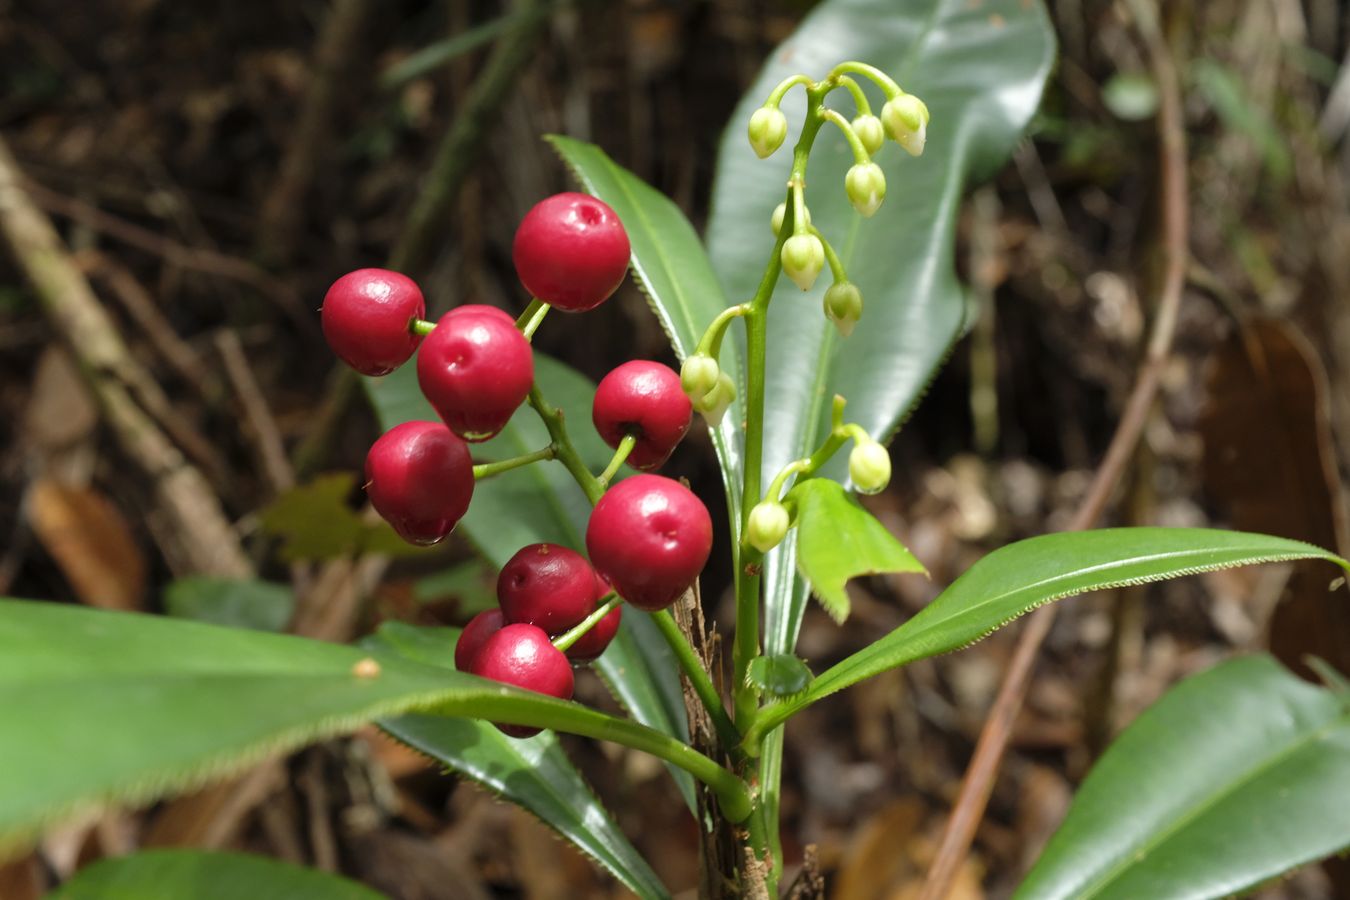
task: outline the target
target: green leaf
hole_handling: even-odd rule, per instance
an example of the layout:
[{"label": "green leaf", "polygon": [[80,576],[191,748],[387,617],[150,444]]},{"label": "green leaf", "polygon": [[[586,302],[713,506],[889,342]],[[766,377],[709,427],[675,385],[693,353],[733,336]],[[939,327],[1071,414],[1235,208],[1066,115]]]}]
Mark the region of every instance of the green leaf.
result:
[{"label": "green leaf", "polygon": [[878,641],[819,675],[803,696],[770,709],[764,721],[778,723],[803,706],[881,672],[970,645],[1027,612],[1046,603],[1090,591],[1149,582],[1250,564],[1297,559],[1322,558],[1350,568],[1350,564],[1330,553],[1303,542],[1262,535],[1206,529],[1144,527],[1042,535],[1005,546],[981,559],[914,617]]},{"label": "green leaf", "polygon": [[[499,568],[524,545],[551,541],[584,552],[584,533],[592,506],[560,463],[546,461],[477,482],[468,514],[458,527],[493,566]],[[688,740],[677,668],[669,654],[652,647],[641,649],[633,635],[639,627],[655,633],[646,613],[630,608],[625,611],[619,635],[595,666],[625,708],[640,722],[682,740]],[[592,427],[590,409],[596,388],[583,374],[537,350],[534,355],[536,380],[548,401],[563,412],[571,439],[586,464],[594,471],[601,471],[613,453]],[[419,390],[414,367],[408,364],[390,375],[364,381],[384,429],[409,420],[436,420],[436,415]],[[531,408],[521,407],[498,437],[472,447],[476,460],[496,461],[536,450],[550,443],[547,431]],[[683,794],[692,804],[693,786],[687,774],[671,768]],[[676,697],[675,709],[665,700]]]},{"label": "green leaf", "polygon": [[0,730],[0,848],[13,844],[61,816],[106,803],[141,803],[224,776],[266,756],[353,729],[373,719],[421,710],[557,729],[673,753],[697,766],[700,760],[682,744],[641,726],[571,703],[391,655],[282,635],[231,629],[167,617],[108,612],[58,604],[0,600],[0,708],[6,711],[5,727]]},{"label": "green leaf", "polygon": [[[413,714],[380,721],[380,726],[400,741],[474,781],[499,796],[526,809],[603,866],[638,896],[660,898],[669,896],[660,881],[625,836],[569,760],[554,733],[545,732],[525,740],[509,738],[492,725],[480,721]],[[417,661],[450,666],[459,629],[423,629],[391,621],[366,645],[404,654]]]},{"label": "green leaf", "polygon": [[[862,322],[850,338],[842,340],[821,313],[821,299],[830,279],[824,276],[807,296],[783,278],[775,294],[769,318],[764,475],[766,482],[785,464],[816,449],[829,428],[831,398],[838,392],[848,399],[848,416],[883,441],[894,431],[921,394],[966,323],[966,302],[953,265],[956,221],[963,189],[973,179],[991,174],[1007,158],[1037,106],[1054,56],[1053,33],[1042,4],[1028,0],[904,0],[825,0],[776,51],[733,113],[720,147],[707,243],[726,296],[738,302],[753,295],[775,241],[769,226],[771,211],[784,200],[789,161],[786,148],[767,160],[757,160],[744,135],[749,117],[782,78],[801,72],[819,79],[841,60],[854,59],[877,66],[925,101],[931,112],[926,151],[915,160],[889,141],[876,158],[888,177],[888,198],[874,217],[864,221],[851,209],[842,185],[853,158],[837,130],[827,124],[814,146],[807,178],[812,221],[835,246],[865,301]],[[793,650],[806,598],[805,589],[795,589],[790,548],[766,560],[765,643],[768,654]],[[787,148],[796,140],[805,108],[801,87],[793,89],[781,104],[790,124]],[[828,101],[852,118],[851,103],[842,91]],[[867,83],[875,113],[883,97]],[[843,480],[842,460],[825,473]]]},{"label": "green leaf", "polygon": [[173,616],[226,626],[276,632],[284,630],[294,611],[294,596],[288,586],[252,579],[235,579],[198,576],[175,580],[166,588],[163,599],[166,612]]},{"label": "green leaf", "polygon": [[1235,895],[1304,863],[1344,850],[1350,843],[1350,705],[1345,695],[1307,684],[1263,655],[1233,660],[1183,682],[1140,716],[1110,747],[1083,782],[1066,819],[1015,896],[1021,900],[1164,897],[1215,898]]},{"label": "green leaf", "polygon": [[793,695],[805,690],[813,677],[811,671],[801,659],[791,655],[781,654],[769,656],[761,656],[751,660],[747,670],[747,677],[760,691],[774,697],[783,697]]},{"label": "green leaf", "polygon": [[796,557],[798,569],[810,585],[828,613],[839,623],[847,618],[850,606],[845,586],[848,579],[869,574],[906,572],[927,574],[922,564],[889,533],[885,527],[837,482],[822,478],[810,478],[794,486],[788,496],[796,505]]},{"label": "green leaf", "polygon": [[377,552],[388,555],[417,555],[427,550],[404,542],[385,522],[369,523],[347,502],[355,487],[355,473],[339,472],[320,476],[306,484],[295,487],[280,496],[259,514],[263,532],[284,539],[280,555],[286,561],[335,559],[365,552]]},{"label": "green leaf", "polygon": [[[716,275],[694,229],[676,204],[614,161],[596,146],[553,134],[547,138],[585,189],[611,206],[624,224],[632,246],[632,269],[681,362],[692,352],[711,321],[728,305]],[[722,468],[734,533],[739,530],[739,447],[737,435],[740,404],[739,397],[712,435]],[[741,369],[739,344],[734,340],[725,343],[720,359],[723,370],[739,384]]]},{"label": "green leaf", "polygon": [[127,856],[101,860],[79,871],[72,879],[46,896],[49,900],[242,900],[383,900],[384,895],[345,878],[251,854],[178,850],[147,850]]}]

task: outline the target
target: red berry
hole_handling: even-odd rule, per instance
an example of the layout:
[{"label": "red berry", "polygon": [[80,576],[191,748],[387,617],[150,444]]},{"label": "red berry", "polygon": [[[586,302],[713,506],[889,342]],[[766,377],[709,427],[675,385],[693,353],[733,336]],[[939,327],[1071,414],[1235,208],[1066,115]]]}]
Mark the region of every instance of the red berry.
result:
[{"label": "red berry", "polygon": [[454,659],[456,669],[463,671],[471,671],[474,660],[487,640],[507,623],[500,609],[495,608],[481,612],[473,617],[463,629],[455,646]]},{"label": "red berry", "polygon": [[353,271],[339,278],[329,289],[324,299],[321,314],[322,329],[329,346],[337,356],[361,374],[376,376],[387,374],[406,362],[417,349],[421,337],[410,330],[410,323],[425,316],[424,298],[418,286],[408,277],[393,271],[370,268]]},{"label": "red berry", "polygon": [[[593,625],[590,630],[565,651],[565,655],[574,663],[588,663],[598,658],[605,650],[616,634],[620,626],[623,606],[619,605]],[[596,590],[594,604],[596,604],[612,590],[609,584],[597,573],[595,577]]]},{"label": "red berry", "polygon": [[539,543],[527,546],[519,551],[503,566],[497,581],[497,597],[507,622],[533,624],[555,637],[577,625],[595,610],[595,573],[583,556],[558,544]]},{"label": "red berry", "polygon": [[472,463],[467,446],[440,422],[413,421],[400,424],[383,434],[371,447],[365,463],[366,491],[374,507],[403,538],[414,544],[434,544],[449,534],[468,509],[474,486]]},{"label": "red berry", "polygon": [[610,207],[596,198],[580,193],[569,192],[555,195],[540,202],[527,213],[516,232],[513,247],[513,257],[518,276],[531,295],[561,310],[577,312],[593,309],[614,293],[626,274],[631,249],[628,237],[621,221]]},{"label": "red berry", "polygon": [[484,304],[468,304],[451,309],[446,313],[446,317],[465,313],[483,315],[494,316],[515,328],[515,319],[508,313],[500,308]]},{"label": "red berry", "polygon": [[705,506],[693,493],[675,480],[655,475],[638,475],[620,482],[604,494],[593,510],[587,529],[586,544],[594,568],[609,581],[623,598],[638,608],[651,611],[666,608],[694,583],[708,559],[712,541],[711,519]]},{"label": "red berry", "polygon": [[[521,623],[506,625],[488,638],[479,651],[471,667],[472,674],[566,700],[572,698],[574,678],[571,666],[564,654],[553,647],[547,634],[536,626]],[[539,729],[525,726],[500,725],[501,730],[511,736],[528,737],[538,733]]]},{"label": "red berry", "polygon": [[430,404],[455,433],[471,443],[486,440],[501,430],[528,394],[533,381],[533,360],[529,343],[515,327],[510,317],[493,307],[464,306],[443,317],[425,341],[418,355],[417,370],[419,385]]},{"label": "red berry", "polygon": [[627,460],[628,465],[640,470],[652,470],[662,465],[688,430],[692,415],[692,404],[682,389],[679,375],[667,366],[648,360],[632,360],[614,369],[600,381],[593,402],[593,422],[600,436],[615,449],[626,434],[633,433],[638,438]]}]

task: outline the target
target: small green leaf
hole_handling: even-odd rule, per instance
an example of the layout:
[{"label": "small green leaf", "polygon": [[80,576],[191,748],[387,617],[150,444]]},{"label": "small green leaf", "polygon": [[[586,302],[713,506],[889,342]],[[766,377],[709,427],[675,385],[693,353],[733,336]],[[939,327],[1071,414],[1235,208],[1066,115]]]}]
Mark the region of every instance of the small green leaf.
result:
[{"label": "small green leaf", "polygon": [[762,692],[776,698],[797,694],[806,689],[813,677],[811,671],[801,659],[787,654],[779,654],[770,656],[761,656],[752,660],[747,671],[748,678]]},{"label": "small green leaf", "polygon": [[1151,118],[1156,112],[1158,105],[1158,94],[1156,85],[1150,77],[1141,73],[1118,73],[1110,78],[1102,89],[1102,100],[1107,107],[1116,117],[1125,121],[1140,121]]},{"label": "small green leaf", "polygon": [[387,555],[414,555],[427,552],[426,548],[411,545],[399,538],[387,523],[367,523],[349,503],[357,477],[349,471],[320,476],[281,495],[259,515],[264,532],[283,539],[282,558],[286,561],[335,559],[365,552],[377,552]]},{"label": "small green leaf", "polygon": [[848,579],[868,574],[903,572],[927,574],[921,563],[889,533],[885,527],[838,483],[825,478],[811,478],[796,485],[787,495],[796,505],[796,559],[798,568],[828,613],[838,622],[842,622],[850,612],[846,586]]},{"label": "small green leaf", "polygon": [[49,900],[241,900],[383,900],[384,895],[343,877],[250,854],[175,849],[144,851],[127,856],[100,860],[76,873],[73,878],[46,896]]},{"label": "small green leaf", "polygon": [[1143,714],[1110,747],[1084,781],[1065,820],[1014,897],[1025,900],[1169,897],[1215,898],[1233,896],[1295,867],[1350,848],[1350,707],[1344,695],[1303,682],[1265,655],[1236,659],[1182,682]]},{"label": "small green leaf", "polygon": [[284,630],[291,618],[295,603],[293,594],[288,586],[254,579],[234,579],[200,576],[175,580],[166,589],[164,595],[165,610],[172,616],[225,626],[277,632]]},{"label": "small green leaf", "polygon": [[[486,722],[413,714],[380,721],[381,727],[402,742],[476,782],[501,797],[523,807],[614,874],[628,888],[643,898],[663,898],[668,896],[659,879],[636,851],[570,761],[553,732],[545,732],[525,740],[511,739]],[[387,649],[433,665],[451,666],[459,629],[418,628],[393,621],[384,625],[366,645]]]}]

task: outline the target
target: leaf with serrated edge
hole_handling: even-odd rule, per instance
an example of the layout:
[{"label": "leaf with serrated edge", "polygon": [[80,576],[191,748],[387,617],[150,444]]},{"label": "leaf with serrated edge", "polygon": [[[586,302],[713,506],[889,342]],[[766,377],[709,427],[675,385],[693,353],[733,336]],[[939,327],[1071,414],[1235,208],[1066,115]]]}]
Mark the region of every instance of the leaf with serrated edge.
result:
[{"label": "leaf with serrated edge", "polygon": [[1237,895],[1294,867],[1350,848],[1350,706],[1343,695],[1299,680],[1266,655],[1230,661],[1181,683],[1145,712],[1109,748],[1084,781],[1062,825],[1015,896],[1016,900],[1126,900],[1130,898],[1216,898]]},{"label": "leaf with serrated edge", "polygon": [[837,483],[829,479],[812,478],[795,485],[788,497],[796,506],[796,556],[798,568],[820,600],[823,606],[836,622],[841,622],[848,616],[849,602],[845,586],[848,580],[862,575],[884,573],[927,573],[921,563],[890,534],[888,530]]},{"label": "leaf with serrated edge", "polygon": [[[480,721],[413,714],[380,721],[379,726],[399,741],[530,812],[610,872],[641,898],[663,898],[669,896],[659,879],[627,839],[567,757],[555,734],[547,731],[525,740],[508,737],[490,724]],[[365,643],[374,649],[382,648],[428,664],[450,666],[460,629],[422,628],[390,621]]]},{"label": "leaf with serrated edge", "polygon": [[1145,527],[1112,529],[1045,535],[1010,544],[981,559],[919,613],[886,636],[819,675],[804,696],[766,710],[766,721],[779,722],[804,706],[876,674],[919,660],[965,647],[1040,605],[1089,591],[1137,584],[1251,564],[1318,557],[1350,569],[1350,564],[1329,552],[1302,542],[1263,535],[1207,529]]}]

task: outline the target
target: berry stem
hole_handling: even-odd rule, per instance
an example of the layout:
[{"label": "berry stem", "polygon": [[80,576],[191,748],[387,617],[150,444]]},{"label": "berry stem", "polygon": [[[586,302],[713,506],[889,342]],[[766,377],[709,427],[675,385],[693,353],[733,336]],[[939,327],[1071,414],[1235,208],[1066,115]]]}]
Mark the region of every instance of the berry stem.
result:
[{"label": "berry stem", "polygon": [[892,78],[878,68],[864,63],[853,61],[844,61],[833,68],[827,77],[826,82],[836,82],[840,76],[846,73],[861,75],[871,80],[881,88],[888,99],[905,93]]},{"label": "berry stem", "polygon": [[412,333],[424,337],[430,334],[434,329],[437,323],[419,318],[415,318],[409,321],[408,330]]},{"label": "berry stem", "polygon": [[797,84],[804,84],[809,89],[814,86],[813,80],[805,74],[799,74],[789,77],[780,82],[771,92],[765,102],[764,106],[773,108],[777,108],[788,91]]},{"label": "berry stem", "polygon": [[633,433],[627,433],[621,440],[613,456],[603,472],[596,478],[603,487],[607,487],[613,477],[628,457],[635,446],[637,441],[637,435]]},{"label": "berry stem", "polygon": [[669,610],[662,610],[650,616],[666,639],[687,679],[707,710],[719,739],[725,748],[735,748],[741,743],[741,735],[727,713],[721,697],[698,656],[689,644]]},{"label": "berry stem", "polygon": [[561,652],[565,652],[589,632],[592,627],[618,606],[621,601],[616,594],[610,593],[606,602],[597,607],[597,609],[578,624],[552,641],[553,646]]},{"label": "berry stem", "polygon": [[743,303],[729,307],[718,314],[705,331],[698,344],[695,352],[717,359],[720,352],[721,344],[730,323],[733,319],[747,315],[751,310],[751,304]]},{"label": "berry stem", "polygon": [[475,480],[479,480],[493,476],[503,472],[522,467],[538,461],[555,459],[556,455],[556,450],[553,444],[528,454],[488,463],[473,465],[473,475]]},{"label": "berry stem", "polygon": [[853,153],[855,162],[859,164],[864,164],[871,161],[870,155],[848,121],[838,111],[821,106],[819,116],[837,126],[841,130]]},{"label": "berry stem", "polygon": [[589,502],[594,505],[604,493],[605,487],[588,469],[568,436],[562,412],[548,404],[536,383],[531,388],[526,400],[539,416],[550,436],[555,459],[560,461],[585,493]]},{"label": "berry stem", "polygon": [[534,298],[523,313],[516,319],[516,326],[527,340],[531,340],[533,335],[551,308],[548,304],[539,299]]}]

